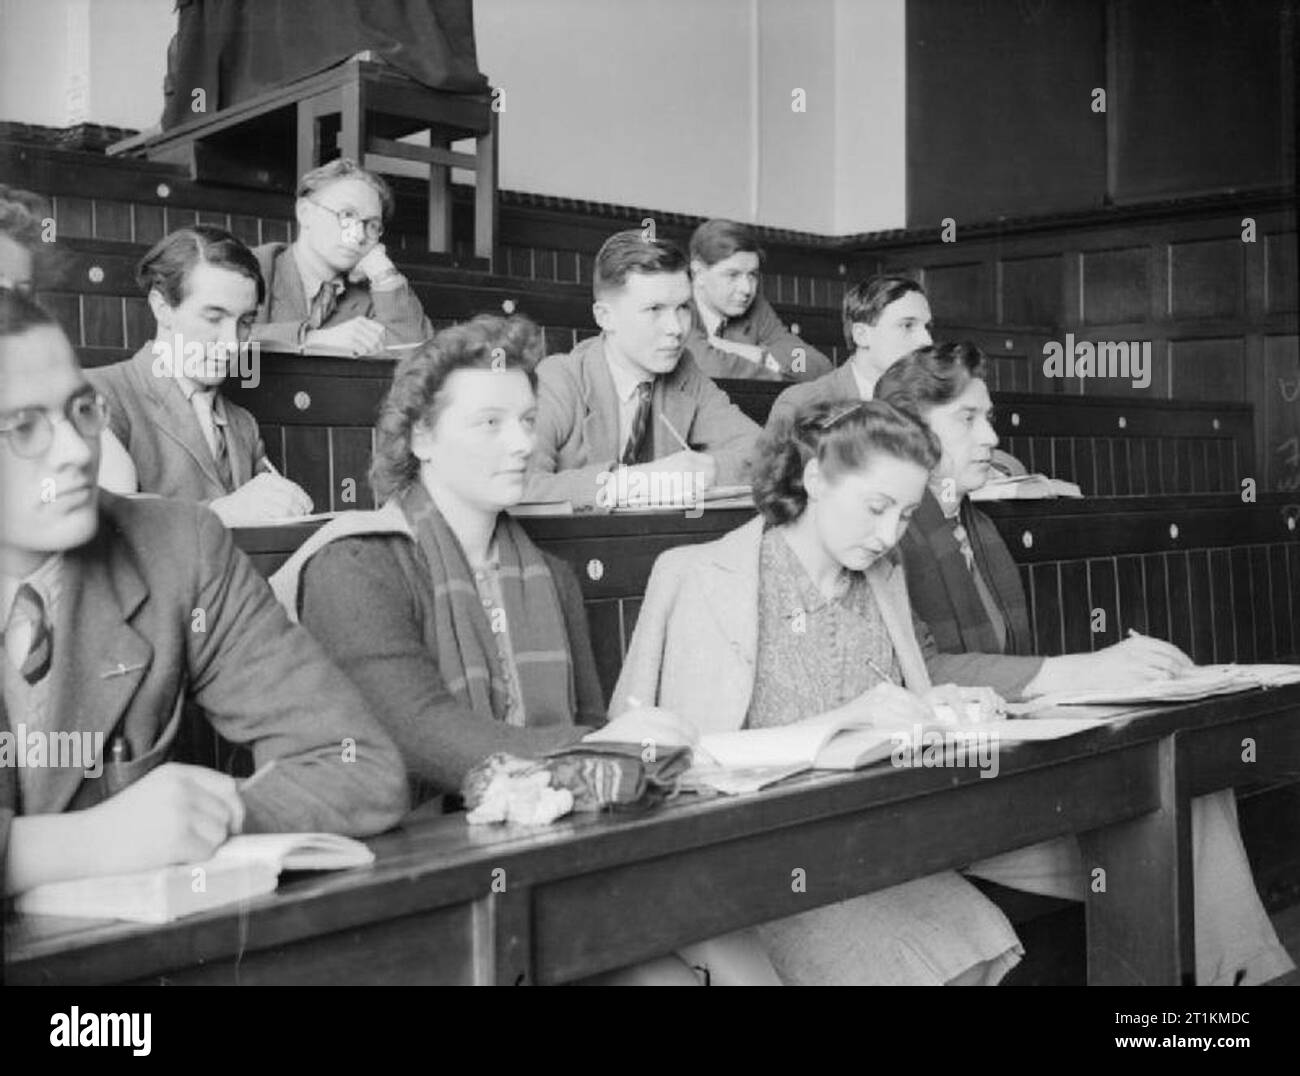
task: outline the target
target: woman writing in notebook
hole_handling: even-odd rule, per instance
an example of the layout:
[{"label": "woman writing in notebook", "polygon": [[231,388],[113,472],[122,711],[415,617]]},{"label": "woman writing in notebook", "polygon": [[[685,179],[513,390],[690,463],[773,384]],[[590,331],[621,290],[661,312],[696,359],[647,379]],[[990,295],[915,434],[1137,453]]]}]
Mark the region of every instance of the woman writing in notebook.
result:
[{"label": "woman writing in notebook", "polygon": [[578,583],[566,564],[539,550],[505,510],[522,500],[536,408],[534,365],[540,354],[540,335],[528,319],[482,316],[445,330],[398,365],[378,423],[371,482],[383,506],[379,511],[346,513],[314,535],[271,581],[279,596],[363,692],[404,755],[417,803],[458,789],[467,771],[496,751],[529,757],[575,741],[605,720],[604,708]]},{"label": "woman writing in notebook", "polygon": [[[997,442],[981,351],[966,343],[918,348],[894,364],[876,384],[876,397],[922,418],[942,446],[942,456],[900,547],[913,609],[942,653],[936,660],[956,682],[993,684],[1006,698],[1016,699],[1094,685],[1121,686],[1168,678],[1192,665],[1186,653],[1161,640],[1139,635],[1095,652],[1044,657],[1034,656],[1025,596],[1016,566],[992,521],[972,506],[968,495],[989,480],[989,457]],[[1259,983],[1285,973],[1294,966],[1281,945],[1257,895],[1239,832],[1231,789],[1192,800],[1197,981],[1203,984]],[[1040,844],[976,864],[968,873],[1016,888],[1053,896],[1084,899],[1086,873],[1077,842],[1071,838]]]},{"label": "woman writing in notebook", "polygon": [[[994,719],[1001,703],[988,689],[933,689],[921,646],[913,631],[902,572],[891,554],[926,488],[930,470],[940,458],[937,445],[922,425],[888,406],[868,401],[817,404],[765,433],[753,468],[754,499],[762,516],[714,542],[668,550],[656,562],[610,711],[631,722],[638,706],[662,706],[701,734],[784,725],[837,710],[853,710],[904,728],[936,721],[932,703],[946,702],[960,715],[972,701],[985,719]],[[1022,953],[1013,929],[996,907],[956,873],[944,872],[760,926],[748,936],[785,984],[995,983],[1015,964]],[[707,942],[682,955],[685,962],[729,969],[726,958],[713,959]],[[757,959],[726,981],[763,981]],[[732,935],[730,956],[740,947]]]}]

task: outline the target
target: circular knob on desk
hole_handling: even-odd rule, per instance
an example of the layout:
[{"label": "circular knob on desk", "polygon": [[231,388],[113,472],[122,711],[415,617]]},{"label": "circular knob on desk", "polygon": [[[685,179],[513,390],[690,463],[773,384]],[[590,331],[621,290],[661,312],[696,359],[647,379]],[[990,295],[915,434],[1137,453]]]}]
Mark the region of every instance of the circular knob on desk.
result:
[{"label": "circular knob on desk", "polygon": [[300,411],[306,411],[311,407],[312,401],[310,395],[304,391],[299,391],[294,394],[293,401],[294,407]]},{"label": "circular knob on desk", "polygon": [[1179,537],[1179,526],[1175,523],[1171,523],[1169,526],[1169,535],[1172,540],[1176,541]]},{"label": "circular knob on desk", "polygon": [[1221,426],[1220,420],[1217,418],[1212,419],[1212,428],[1215,430],[1219,430]]},{"label": "circular knob on desk", "polygon": [[604,571],[604,566],[602,561],[596,557],[587,562],[586,569],[589,578],[593,581],[598,581],[603,577]]},{"label": "circular knob on desk", "polygon": [[168,184],[164,183],[159,183],[156,188],[156,194],[159,198],[164,199],[168,198],[171,194],[171,190]]},{"label": "circular knob on desk", "polygon": [[1010,422],[1013,427],[1019,427],[1021,420],[1020,416],[1018,412],[1012,412],[1010,418]]},{"label": "circular knob on desk", "polygon": [[88,273],[88,277],[91,282],[95,284],[99,284],[103,282],[104,278],[104,271],[101,266],[95,265],[89,268]]},{"label": "circular knob on desk", "polygon": [[1026,549],[1031,549],[1034,543],[1034,539],[1031,531],[1026,530],[1022,534],[1021,538],[1022,546]]},{"label": "circular knob on desk", "polygon": [[1127,428],[1127,420],[1125,416],[1120,416],[1117,421],[1118,428],[1123,429]]},{"label": "circular knob on desk", "polygon": [[1297,528],[1297,514],[1300,514],[1296,512],[1288,512],[1286,515],[1286,526],[1289,532],[1295,532]]},{"label": "circular knob on desk", "polygon": [[840,263],[837,267],[837,271],[840,276],[843,276],[847,274],[847,267],[845,263]]},{"label": "circular knob on desk", "polygon": [[1004,340],[1004,347],[1007,351],[1013,350],[1014,346],[1013,340],[1008,338]]},{"label": "circular knob on desk", "polygon": [[791,323],[790,330],[794,335],[800,335],[801,330],[798,323]]},{"label": "circular knob on desk", "polygon": [[501,303],[503,311],[506,315],[511,315],[515,313],[516,307],[514,300],[510,299],[506,299]]}]

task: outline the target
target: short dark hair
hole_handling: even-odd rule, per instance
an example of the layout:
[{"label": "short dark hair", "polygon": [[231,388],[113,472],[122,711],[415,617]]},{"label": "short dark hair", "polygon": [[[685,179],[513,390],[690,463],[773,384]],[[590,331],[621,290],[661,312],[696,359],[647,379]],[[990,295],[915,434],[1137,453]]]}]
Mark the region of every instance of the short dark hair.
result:
[{"label": "short dark hair", "polygon": [[137,283],[147,293],[156,288],[171,307],[180,304],[186,298],[188,276],[196,265],[202,263],[233,271],[255,282],[259,306],[265,299],[265,284],[256,257],[246,245],[225,229],[210,225],[201,224],[177,230],[163,237],[141,259],[137,267]]},{"label": "short dark hair", "polygon": [[797,520],[807,508],[808,495],[802,479],[808,460],[815,458],[828,478],[843,472],[863,470],[875,456],[883,455],[913,463],[930,472],[942,456],[936,435],[913,416],[881,401],[857,401],[846,399],[807,404],[793,415],[777,419],[759,439],[751,472],[753,495],[756,507],[770,525],[779,525]]},{"label": "short dark hair", "polygon": [[28,191],[0,184],[0,235],[6,236],[32,250],[36,249],[40,239],[43,219],[48,215],[48,206],[41,196]]},{"label": "short dark hair", "polygon": [[24,334],[33,329],[47,327],[62,328],[52,314],[32,299],[12,289],[0,287],[0,339],[6,339]]},{"label": "short dark hair", "polygon": [[520,369],[526,373],[535,391],[537,383],[535,367],[542,355],[541,334],[534,322],[522,315],[506,317],[485,314],[443,330],[398,363],[391,386],[382,405],[376,428],[375,453],[369,473],[372,487],[380,503],[404,490],[419,477],[419,462],[410,450],[413,427],[422,422],[432,425],[443,402],[439,397],[450,376],[459,369]]},{"label": "short dark hair", "polygon": [[925,346],[914,350],[895,362],[876,383],[874,396],[923,419],[930,410],[955,400],[975,378],[983,379],[986,375],[986,360],[981,350],[969,341]]},{"label": "short dark hair", "polygon": [[380,175],[362,167],[350,158],[337,158],[306,173],[299,180],[296,192],[297,197],[305,198],[339,180],[354,179],[364,182],[374,190],[380,199],[382,219],[386,222],[393,216],[395,201],[390,187]]},{"label": "short dark hair", "polygon": [[743,224],[723,219],[713,219],[702,223],[692,235],[689,246],[689,254],[692,261],[698,260],[710,267],[738,252],[751,252],[757,254],[761,265],[765,255],[752,229]]},{"label": "short dark hair", "polygon": [[679,247],[666,240],[647,238],[641,229],[629,229],[611,235],[603,244],[596,255],[593,272],[593,295],[598,299],[609,291],[623,287],[630,273],[671,273],[688,271],[688,261]]},{"label": "short dark hair", "polygon": [[917,281],[909,277],[898,275],[876,275],[851,287],[845,294],[842,304],[843,329],[847,346],[852,350],[855,346],[852,334],[853,325],[861,323],[875,326],[886,307],[909,293],[914,292],[925,295],[924,287]]}]

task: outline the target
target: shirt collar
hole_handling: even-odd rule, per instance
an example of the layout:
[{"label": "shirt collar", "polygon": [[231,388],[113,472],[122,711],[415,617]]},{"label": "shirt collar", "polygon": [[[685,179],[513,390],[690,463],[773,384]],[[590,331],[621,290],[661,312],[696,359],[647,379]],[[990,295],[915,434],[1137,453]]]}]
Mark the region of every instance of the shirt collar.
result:
[{"label": "shirt collar", "polygon": [[724,324],[726,319],[721,315],[714,312],[702,298],[697,287],[693,295],[695,306],[707,335],[717,335],[720,329]]},{"label": "shirt collar", "polygon": [[638,386],[642,383],[654,381],[652,377],[644,376],[638,376],[625,369],[620,363],[616,362],[606,348],[605,357],[618,398],[624,402],[630,401],[637,391]]},{"label": "shirt collar", "polygon": [[326,278],[318,275],[306,266],[300,254],[299,244],[295,242],[290,247],[299,275],[303,283],[306,301],[309,308],[322,287],[326,285],[332,286],[336,294],[341,294],[345,289],[345,283],[339,274]]},{"label": "shirt collar", "polygon": [[864,400],[872,400],[877,379],[863,374],[858,365],[850,360],[850,368],[859,391],[860,397]]},{"label": "shirt collar", "polygon": [[56,553],[49,557],[37,568],[26,576],[20,579],[5,575],[0,576],[0,632],[7,623],[17,592],[24,583],[32,586],[40,595],[48,610],[51,604],[51,596],[61,572],[64,558],[62,553]]}]

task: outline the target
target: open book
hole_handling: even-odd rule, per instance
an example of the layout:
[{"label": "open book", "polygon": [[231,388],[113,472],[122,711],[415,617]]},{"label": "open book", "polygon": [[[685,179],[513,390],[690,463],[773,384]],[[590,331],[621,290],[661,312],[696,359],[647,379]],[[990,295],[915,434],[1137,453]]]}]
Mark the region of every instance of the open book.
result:
[{"label": "open book", "polygon": [[100,876],[46,884],[17,896],[14,907],[23,914],[121,919],[147,923],[163,923],[231,903],[248,900],[275,890],[281,870],[335,870],[370,865],[375,856],[365,844],[342,836],[318,833],[240,835],[228,839],[208,861],[157,868],[126,874]]},{"label": "open book", "polygon": [[710,761],[726,769],[785,767],[849,770],[860,768],[891,754],[899,730],[892,727],[877,727],[862,716],[825,714],[784,726],[708,734],[701,737],[698,751],[705,766]]},{"label": "open book", "polygon": [[1027,474],[1016,476],[991,479],[982,487],[969,493],[972,501],[981,501],[1011,499],[1042,499],[1060,497],[1082,498],[1083,493],[1077,484],[1039,474]]}]

